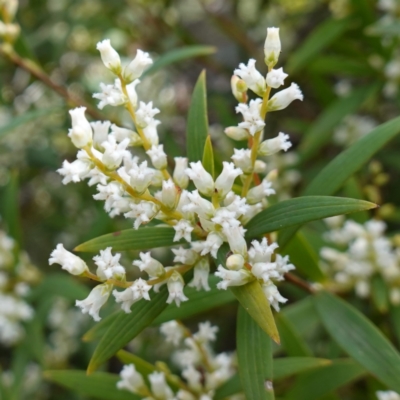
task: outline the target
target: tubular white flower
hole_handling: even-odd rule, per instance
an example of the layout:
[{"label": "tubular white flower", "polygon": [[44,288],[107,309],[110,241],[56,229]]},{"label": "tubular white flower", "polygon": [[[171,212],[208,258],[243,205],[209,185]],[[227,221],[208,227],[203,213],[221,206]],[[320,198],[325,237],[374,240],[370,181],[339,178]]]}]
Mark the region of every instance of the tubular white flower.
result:
[{"label": "tubular white flower", "polygon": [[267,74],[266,78],[266,82],[268,86],[276,89],[283,85],[284,83],[285,78],[289,75],[283,72],[283,68],[278,68],[280,69],[273,69],[269,72]]},{"label": "tubular white flower", "polygon": [[159,143],[159,139],[157,129],[157,127],[160,123],[160,121],[153,119],[154,120],[150,120],[149,124],[144,128],[143,127],[143,132],[146,138],[152,146],[153,145],[158,145]]},{"label": "tubular white flower", "polygon": [[271,182],[264,178],[260,185],[254,187],[250,189],[246,197],[248,203],[251,204],[255,204],[263,200],[264,198],[273,194],[275,194],[275,190],[271,188]]},{"label": "tubular white flower", "polygon": [[105,185],[97,185],[96,190],[97,188],[98,193],[92,197],[96,200],[101,200],[105,201],[104,208],[106,212],[110,213],[114,207],[115,203],[122,199],[123,190],[122,186],[117,182],[113,181]]},{"label": "tubular white flower", "polygon": [[63,269],[67,271],[73,275],[80,275],[89,270],[86,264],[82,259],[68,251],[64,249],[63,244],[58,244],[56,248],[50,255],[49,261],[49,265],[56,263],[61,265]]},{"label": "tubular white flower", "polygon": [[101,101],[98,104],[98,108],[101,109],[108,105],[113,106],[118,106],[126,103],[127,100],[125,96],[122,91],[120,79],[115,79],[114,84],[108,85],[103,84],[105,83],[100,83],[101,92],[92,94],[92,97]]},{"label": "tubular white flower", "polygon": [[161,197],[162,203],[166,206],[171,210],[175,209],[179,201],[180,192],[171,178],[163,181],[162,186]]},{"label": "tubular white flower", "polygon": [[235,147],[234,151],[234,155],[230,156],[236,166],[241,169],[244,173],[251,173],[252,171],[251,154],[251,150],[249,149],[236,149]]},{"label": "tubular white flower", "polygon": [[71,182],[79,182],[88,176],[92,168],[91,162],[79,160],[76,160],[70,163],[66,160],[64,160],[61,168],[56,171],[65,178],[63,178],[62,183],[65,185]]},{"label": "tubular white flower", "polygon": [[98,285],[92,290],[87,298],[83,300],[76,300],[76,306],[78,306],[84,314],[87,313],[92,316],[95,321],[100,321],[101,319],[99,315],[100,308],[106,303],[108,299],[112,289],[113,285],[105,283],[104,284]]},{"label": "tubular white flower", "polygon": [[102,142],[102,146],[105,150],[102,156],[102,161],[105,166],[110,169],[115,169],[119,167],[122,161],[125,156],[129,156],[130,154],[128,150],[126,150],[129,145],[129,139],[125,139],[118,144],[114,136],[109,135],[106,141]]},{"label": "tubular white flower", "polygon": [[68,135],[76,148],[82,148],[92,143],[93,132],[90,124],[87,120],[85,116],[86,107],[79,107],[69,111],[72,121],[72,129],[70,129]]},{"label": "tubular white flower", "polygon": [[303,95],[299,87],[296,83],[292,83],[290,87],[282,90],[274,95],[268,102],[268,111],[274,111],[281,110],[289,106],[290,103],[297,99],[303,101]]},{"label": "tubular white flower", "polygon": [[224,227],[223,232],[227,238],[231,251],[237,254],[245,255],[247,251],[247,245],[244,237],[244,233],[247,231],[240,226],[236,226],[234,227],[225,228]]},{"label": "tubular white flower", "polygon": [[227,162],[223,162],[223,170],[215,182],[215,188],[218,192],[218,195],[223,198],[231,191],[233,184],[236,178],[244,172],[239,168],[235,168],[235,164]]},{"label": "tubular white flower", "polygon": [[267,35],[264,46],[265,63],[269,68],[273,68],[273,67],[278,61],[281,50],[281,44],[279,34],[279,28],[272,27],[267,29]]},{"label": "tubular white flower", "polygon": [[243,128],[235,127],[229,127],[224,130],[224,131],[227,136],[234,140],[238,141],[247,140],[249,136],[249,134],[247,130]]},{"label": "tubular white flower", "polygon": [[[130,184],[137,193],[140,194],[144,193],[146,191],[150,184],[154,174],[153,170],[147,166],[147,161],[144,161],[139,165],[134,162],[128,172],[130,179]],[[122,178],[122,167],[117,171]]]},{"label": "tubular white flower", "polygon": [[245,263],[243,256],[239,254],[233,254],[228,257],[226,261],[226,266],[228,269],[237,271],[243,268],[244,266],[244,261]]},{"label": "tubular white flower", "polygon": [[124,68],[123,77],[126,82],[130,82],[140,77],[144,71],[149,65],[154,64],[148,53],[138,49],[135,58],[131,61],[129,65]]},{"label": "tubular white flower", "polygon": [[267,283],[272,279],[276,279],[280,277],[279,273],[277,271],[277,265],[276,263],[268,262],[260,262],[252,265],[252,269],[251,272],[256,278],[261,279],[266,283]]},{"label": "tubular white flower", "polygon": [[138,100],[138,97],[136,91],[136,86],[141,82],[139,81],[141,80],[137,79],[130,83],[131,84],[126,85],[126,89],[128,96],[130,102],[134,108],[135,109],[136,109]]},{"label": "tubular white flower", "polygon": [[204,241],[192,242],[192,248],[201,255],[203,256],[209,253],[215,258],[217,257],[217,253],[219,248],[220,248],[223,243],[223,240],[219,234],[215,232],[212,232],[208,234],[206,241]]},{"label": "tubular white flower", "polygon": [[238,218],[243,215],[247,213],[250,207],[246,202],[246,199],[234,194],[233,192],[229,192],[225,198],[224,200],[224,204],[225,208],[229,211],[233,211],[235,214],[235,218]]},{"label": "tubular white flower", "polygon": [[[211,202],[207,200],[202,198],[199,194],[197,190],[192,191],[194,192],[189,192],[185,191],[185,197],[187,197],[189,201],[184,206],[183,204],[182,210],[185,212],[196,212],[200,217],[205,218],[211,218],[215,213],[215,209]],[[182,199],[182,194],[181,197]]]},{"label": "tubular white flower", "polygon": [[126,313],[131,313],[131,308],[132,304],[144,298],[146,300],[150,301],[149,290],[153,287],[150,285],[148,285],[146,281],[140,278],[135,280],[133,284],[125,290],[121,292],[114,290],[113,294],[117,303],[121,303],[121,309]]},{"label": "tubular white flower", "polygon": [[137,372],[134,364],[130,364],[128,365],[124,365],[120,373],[121,380],[117,382],[117,389],[124,389],[129,391],[133,393],[140,393],[147,388],[146,387],[144,380],[141,374]]},{"label": "tubular white flower", "polygon": [[119,264],[121,254],[118,253],[113,256],[111,252],[112,248],[108,247],[104,250],[100,250],[100,254],[92,258],[98,267],[96,273],[99,278],[103,280],[111,279],[112,278],[118,280],[125,280],[125,268]]},{"label": "tubular white flower", "polygon": [[260,112],[260,108],[262,103],[261,99],[258,98],[250,101],[249,105],[242,103],[238,105],[235,109],[237,113],[241,113],[243,116],[244,122],[239,123],[239,128],[247,129],[250,135],[254,136],[256,132],[260,131],[264,128],[265,124],[261,117]]},{"label": "tubular white flower", "polygon": [[130,204],[131,210],[123,215],[127,218],[135,218],[134,227],[137,230],[141,224],[149,222],[158,212],[158,207],[154,203],[146,201],[142,201],[137,204]]},{"label": "tubular white flower", "polygon": [[218,283],[216,288],[226,290],[228,286],[239,286],[244,285],[254,279],[249,271],[245,269],[241,269],[237,271],[234,271],[223,268],[222,265],[219,265],[217,271],[215,275],[223,280]]},{"label": "tubular white flower", "polygon": [[237,214],[233,211],[229,211],[228,209],[222,207],[222,208],[217,209],[215,215],[215,216],[210,220],[216,224],[220,225],[223,229],[229,229],[240,226],[240,221],[239,221],[235,218]]},{"label": "tubular white flower", "polygon": [[188,158],[184,157],[176,157],[174,158],[175,162],[175,168],[173,174],[173,178],[176,183],[180,188],[185,189],[186,189],[189,183],[189,178],[185,171],[188,167]]},{"label": "tubular white flower", "polygon": [[270,282],[263,284],[262,287],[264,293],[269,302],[274,309],[279,312],[280,308],[279,303],[286,303],[287,299],[280,295],[280,294],[276,286],[270,281]]},{"label": "tubular white flower", "polygon": [[199,260],[199,262],[195,264],[194,271],[194,276],[192,280],[188,285],[190,287],[195,287],[198,291],[202,289],[206,290],[204,291],[209,291],[210,289],[208,281],[209,274],[210,270],[210,266],[209,261],[207,257],[204,257]]},{"label": "tubular white flower", "polygon": [[90,124],[93,130],[93,145],[97,148],[103,150],[101,146],[101,144],[105,141],[107,141],[109,128],[110,128],[111,122],[109,121],[94,121],[96,122],[91,122]]},{"label": "tubular white flower", "polygon": [[116,50],[112,47],[109,39],[105,39],[104,41],[98,42],[96,47],[99,51],[103,62],[106,68],[110,69],[113,73],[118,74],[121,72],[121,62],[120,57]]},{"label": "tubular white flower", "polygon": [[160,332],[164,335],[166,342],[172,343],[173,345],[178,346],[181,342],[184,337],[185,332],[183,327],[177,322],[177,321],[173,320],[167,322],[160,325]]},{"label": "tubular white flower", "polygon": [[160,262],[155,259],[151,257],[151,253],[149,252],[145,252],[147,253],[140,252],[139,256],[141,260],[135,260],[132,264],[138,267],[141,271],[145,271],[151,278],[160,278],[164,276],[165,275],[165,271],[163,266]]},{"label": "tubular white flower", "polygon": [[267,239],[263,238],[261,242],[254,240],[251,243],[251,247],[248,252],[250,262],[253,264],[260,262],[271,262],[271,257],[274,252],[279,246],[275,243],[271,243],[269,246]]},{"label": "tubular white flower", "polygon": [[176,271],[174,271],[167,281],[167,285],[169,293],[169,296],[167,300],[167,303],[171,304],[174,300],[176,304],[179,308],[181,302],[187,301],[189,299],[183,294],[184,281],[181,275],[181,274]]},{"label": "tubular white flower", "polygon": [[146,152],[150,158],[154,167],[159,170],[164,169],[167,167],[167,157],[163,149],[163,145],[154,145]]},{"label": "tubular white flower", "polygon": [[200,160],[197,162],[191,162],[190,167],[185,169],[185,171],[188,176],[194,183],[199,192],[207,196],[211,196],[214,192],[214,181],[212,177],[205,169]]},{"label": "tubular white flower", "polygon": [[139,103],[139,107],[136,112],[136,119],[139,126],[139,127],[144,128],[150,124],[154,121],[154,116],[160,112],[161,111],[157,108],[153,108],[153,102],[151,101],[147,104],[141,101]]},{"label": "tubular white flower", "polygon": [[129,139],[129,145],[132,146],[140,146],[142,145],[142,141],[139,135],[134,131],[130,129],[119,127],[117,125],[113,124],[112,126],[111,124],[111,130],[110,135],[114,136],[117,142],[121,142],[125,140],[125,139]]},{"label": "tubular white flower", "polygon": [[259,96],[262,97],[266,90],[266,83],[264,78],[259,71],[255,68],[256,59],[250,59],[247,66],[242,63],[239,66],[239,68],[234,70],[234,74],[240,77],[246,84],[249,88]]},{"label": "tubular white flower", "polygon": [[173,240],[174,242],[178,241],[183,238],[188,242],[191,242],[191,233],[194,229],[190,221],[184,220],[186,219],[182,219],[178,221],[176,225],[174,225],[175,235]]},{"label": "tubular white flower", "polygon": [[190,249],[185,249],[181,246],[177,249],[171,249],[175,256],[173,261],[177,263],[181,263],[187,265],[192,265],[198,260],[198,256],[196,252]]},{"label": "tubular white flower", "polygon": [[286,152],[292,145],[289,139],[289,135],[280,132],[277,137],[263,141],[259,146],[258,150],[258,154],[264,156],[271,155],[277,153],[282,150]]}]

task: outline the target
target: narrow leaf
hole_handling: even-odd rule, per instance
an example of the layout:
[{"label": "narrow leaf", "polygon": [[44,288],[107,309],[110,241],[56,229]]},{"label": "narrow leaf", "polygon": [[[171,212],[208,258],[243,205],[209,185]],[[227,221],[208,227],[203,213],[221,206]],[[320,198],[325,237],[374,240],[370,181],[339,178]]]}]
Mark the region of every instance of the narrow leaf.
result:
[{"label": "narrow leaf", "polygon": [[206,74],[203,70],[198,79],[194,89],[188,114],[187,129],[187,154],[190,162],[202,161],[203,157],[203,151],[208,134],[208,123],[206,91]]},{"label": "narrow leaf", "polygon": [[101,321],[94,324],[92,328],[87,331],[81,339],[85,342],[89,342],[93,341],[98,340],[103,336],[120,315],[121,311],[116,311],[102,319]]},{"label": "narrow leaf", "polygon": [[240,378],[238,374],[236,374],[233,376],[216,390],[213,400],[222,400],[226,398],[242,391],[242,386]]},{"label": "narrow leaf", "polygon": [[308,357],[287,357],[285,358],[280,358],[274,359],[273,364],[273,375],[275,380],[279,379],[283,379],[296,374],[302,373],[306,371],[318,368],[329,365],[333,362],[331,360],[327,359]]},{"label": "narrow leaf", "polygon": [[372,277],[371,284],[371,291],[372,299],[377,309],[382,313],[387,313],[389,306],[389,301],[388,290],[385,282],[381,275],[376,275]]},{"label": "narrow leaf", "polygon": [[97,252],[111,246],[114,251],[137,250],[141,250],[167,246],[170,246],[174,244],[173,240],[175,233],[174,228],[162,226],[164,227],[147,227],[140,229],[128,229],[104,235],[90,240],[78,246],[73,250],[83,252]]},{"label": "narrow leaf", "polygon": [[205,143],[203,155],[202,163],[207,172],[209,172],[213,178],[215,177],[214,164],[214,156],[212,143],[210,135],[208,135]]},{"label": "narrow leaf", "polygon": [[275,231],[295,225],[304,223],[333,216],[371,209],[377,207],[375,204],[361,200],[337,197],[325,196],[304,196],[283,201],[273,205],[260,212],[257,216],[250,220],[246,226],[246,237],[251,238],[259,236],[266,233]]},{"label": "narrow leaf", "polygon": [[324,326],[331,336],[343,350],[347,352],[351,357],[391,389],[400,393],[400,355],[390,342],[383,335],[368,319],[352,306],[348,303],[327,292],[320,292],[314,298],[314,304]]},{"label": "narrow leaf", "polygon": [[239,371],[241,382],[247,399],[258,400],[274,400],[273,386],[272,353],[272,344],[270,339],[260,327],[255,322],[246,310],[239,306],[237,324],[237,352]]},{"label": "narrow leaf", "polygon": [[142,398],[128,391],[117,389],[116,385],[120,378],[118,375],[108,373],[100,372],[95,373],[89,376],[86,375],[85,371],[73,370],[58,370],[56,371],[45,371],[44,376],[46,379],[58,384],[73,391],[86,396],[90,396],[96,399],[103,400],[138,400]]}]

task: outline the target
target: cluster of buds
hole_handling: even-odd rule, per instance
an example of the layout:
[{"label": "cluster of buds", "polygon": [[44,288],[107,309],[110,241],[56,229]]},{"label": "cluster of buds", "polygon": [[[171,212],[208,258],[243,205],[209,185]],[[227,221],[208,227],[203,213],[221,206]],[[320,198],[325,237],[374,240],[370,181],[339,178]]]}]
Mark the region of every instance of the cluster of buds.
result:
[{"label": "cluster of buds", "polygon": [[[228,380],[235,372],[233,354],[222,353],[215,355],[211,349],[210,342],[215,341],[218,328],[207,322],[199,324],[199,331],[193,335],[184,325],[177,321],[171,321],[161,325],[160,330],[166,341],[178,348],[172,356],[172,358],[181,371],[181,375],[184,379],[174,375],[164,366],[163,370],[153,372],[147,376],[150,386],[148,387],[142,375],[138,372],[133,364],[125,365],[120,374],[121,380],[117,383],[117,387],[122,390],[127,390],[149,400],[153,399],[174,400],[212,400],[216,389]],[[179,391],[173,390],[169,383],[173,382],[175,387],[179,387]]]},{"label": "cluster of buds", "polygon": [[[63,183],[78,182],[88,178],[88,185],[97,185],[96,200],[105,200],[104,207],[111,217],[120,215],[133,220],[133,227],[137,229],[154,219],[175,229],[174,242],[185,240],[186,246],[173,249],[175,265],[165,267],[148,253],[140,253],[140,258],[132,263],[148,274],[149,280],[138,279],[133,282],[125,282],[125,268],[119,265],[119,255],[113,256],[109,247],[94,258],[98,268],[95,276],[81,259],[68,252],[59,244],[51,256],[50,263],[58,263],[69,272],[76,275],[86,275],[101,282],[85,301],[78,301],[77,305],[97,319],[99,309],[106,301],[115,286],[125,288],[122,292],[114,291],[114,296],[125,312],[130,312],[131,304],[142,298],[150,301],[149,290],[153,287],[156,292],[165,283],[169,292],[168,303],[174,302],[179,306],[180,302],[188,300],[183,291],[184,283],[183,274],[193,268],[195,278],[188,284],[199,289],[209,290],[208,278],[211,258],[216,259],[218,251],[224,242],[228,244],[231,252],[225,268],[220,264],[215,275],[223,279],[217,287],[221,289],[245,284],[256,279],[263,285],[266,296],[278,311],[280,302],[287,301],[279,293],[272,280],[282,280],[286,272],[294,268],[286,258],[272,253],[278,246],[272,243],[254,241],[249,248],[246,242],[244,225],[268,205],[267,197],[275,193],[270,178],[276,171],[265,175],[266,163],[258,158],[272,155],[289,149],[291,145],[288,135],[281,132],[276,138],[263,140],[266,112],[280,110],[286,107],[294,100],[304,98],[296,83],[270,97],[271,90],[280,87],[287,76],[282,69],[273,69],[278,60],[280,47],[279,28],[269,28],[264,49],[268,72],[265,79],[255,67],[255,60],[249,60],[248,65],[241,64],[234,72],[233,91],[240,103],[235,110],[243,115],[243,121],[238,126],[227,128],[226,135],[237,140],[248,139],[248,148],[233,149],[232,162],[224,161],[222,170],[215,180],[200,161],[190,162],[186,157],[176,157],[172,175],[168,169],[167,158],[157,132],[160,122],[153,117],[160,111],[152,104],[139,101],[136,88],[144,71],[152,62],[148,54],[138,50],[135,59],[124,68],[118,54],[107,39],[97,45],[105,66],[117,76],[113,85],[101,85],[102,92],[93,96],[100,100],[99,107],[123,105],[129,111],[134,127],[121,127],[106,121],[88,122],[83,106],[71,111],[72,125],[68,135],[79,150],[74,162],[65,161],[58,171],[63,177]],[[133,154],[134,147],[143,147],[148,159],[142,160]],[[262,97],[248,102],[247,89]],[[190,180],[194,183],[195,190],[189,190]]]},{"label": "cluster of buds", "polygon": [[18,36],[20,32],[20,28],[19,25],[12,22],[14,18],[18,8],[18,0],[0,0],[0,13],[2,20],[0,20],[0,37],[6,41],[13,42]]},{"label": "cluster of buds", "polygon": [[377,275],[383,278],[387,286],[391,303],[395,305],[400,304],[400,248],[396,247],[390,239],[384,236],[386,225],[383,221],[371,220],[362,225],[351,220],[344,221],[342,216],[328,218],[326,221],[330,229],[324,236],[330,243],[334,244],[337,248],[325,247],[321,248],[322,266],[329,274],[333,275],[333,279],[339,290],[354,290],[359,297],[364,298],[370,296],[372,278]]}]

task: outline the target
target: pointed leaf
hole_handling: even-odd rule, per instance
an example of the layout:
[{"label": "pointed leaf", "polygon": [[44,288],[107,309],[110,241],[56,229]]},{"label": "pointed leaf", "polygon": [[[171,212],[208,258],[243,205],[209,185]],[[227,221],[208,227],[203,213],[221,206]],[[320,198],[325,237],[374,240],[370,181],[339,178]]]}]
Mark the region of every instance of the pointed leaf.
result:
[{"label": "pointed leaf", "polygon": [[194,89],[188,115],[187,128],[187,155],[190,162],[202,161],[203,157],[203,150],[208,134],[208,123],[206,89],[206,74],[203,70],[198,79]]},{"label": "pointed leaf", "polygon": [[345,351],[356,361],[388,387],[396,392],[400,392],[400,355],[390,342],[387,339],[368,319],[352,306],[348,303],[327,292],[320,292],[313,298],[314,304],[324,326],[330,335],[344,351]]},{"label": "pointed leaf", "polygon": [[106,248],[107,247],[112,247],[113,251],[142,250],[160,247],[170,246],[174,244],[178,244],[178,242],[173,242],[175,232],[173,228],[164,226],[160,227],[147,227],[139,229],[128,229],[108,234],[92,239],[77,246],[73,251],[88,252],[97,252]]},{"label": "pointed leaf", "polygon": [[361,200],[337,197],[325,196],[304,196],[283,201],[268,207],[248,222],[247,227],[246,237],[251,238],[259,236],[266,233],[276,231],[287,227],[333,216],[371,209],[377,207],[375,204]]},{"label": "pointed leaf", "polygon": [[203,155],[202,163],[207,172],[209,172],[213,178],[215,178],[214,163],[214,156],[212,143],[210,135],[208,135],[205,143]]},{"label": "pointed leaf", "polygon": [[119,390],[116,385],[120,378],[118,375],[102,372],[98,372],[91,375],[87,376],[85,371],[73,370],[59,370],[55,371],[45,371],[44,375],[46,379],[58,384],[80,394],[101,400],[138,400],[142,398],[126,390]]},{"label": "pointed leaf", "polygon": [[255,322],[249,314],[244,308],[239,306],[237,324],[237,353],[240,379],[247,399],[258,400],[274,400],[273,383],[273,372],[272,367],[273,363],[272,356],[272,344],[270,339],[260,327]]}]

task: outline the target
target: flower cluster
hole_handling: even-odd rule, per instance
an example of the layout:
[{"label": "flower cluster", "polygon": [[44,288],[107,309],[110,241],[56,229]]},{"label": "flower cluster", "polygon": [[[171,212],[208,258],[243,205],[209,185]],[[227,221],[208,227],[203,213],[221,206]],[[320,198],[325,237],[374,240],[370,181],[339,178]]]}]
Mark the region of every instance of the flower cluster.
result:
[{"label": "flower cluster", "polygon": [[154,371],[146,377],[150,383],[150,388],[146,383],[142,375],[138,372],[133,364],[125,365],[120,374],[121,380],[117,383],[117,387],[122,390],[127,390],[149,400],[161,399],[168,400],[213,400],[214,392],[235,373],[233,354],[222,353],[215,355],[211,348],[210,343],[216,339],[217,327],[212,325],[208,322],[200,323],[198,332],[192,335],[190,331],[178,321],[171,321],[161,325],[160,330],[167,341],[179,349],[171,356],[181,371],[181,375],[184,380],[164,371]]},{"label": "flower cluster", "polygon": [[[65,161],[58,171],[63,177],[63,183],[78,182],[88,178],[88,185],[96,185],[95,200],[103,200],[105,209],[111,217],[120,215],[133,220],[133,227],[137,229],[154,219],[160,224],[172,226],[175,232],[174,242],[186,241],[186,246],[173,249],[175,265],[165,267],[145,251],[132,263],[149,276],[148,281],[141,278],[127,283],[125,270],[119,263],[119,255],[112,255],[110,247],[93,259],[98,267],[95,276],[80,258],[65,250],[60,243],[51,255],[50,264],[58,263],[71,274],[88,276],[103,283],[95,288],[86,300],[76,302],[78,306],[98,320],[100,307],[106,302],[111,292],[124,311],[129,312],[132,304],[141,299],[150,300],[149,290],[153,287],[156,292],[165,283],[169,292],[168,303],[185,301],[183,274],[193,268],[194,278],[188,285],[209,291],[208,278],[210,270],[210,258],[216,259],[218,251],[225,242],[229,245],[231,255],[226,261],[227,270],[220,264],[216,275],[223,280],[217,286],[221,289],[245,284],[256,279],[263,285],[266,296],[278,311],[278,302],[284,302],[272,280],[283,280],[285,273],[294,268],[285,257],[274,254],[277,244],[253,241],[249,248],[246,242],[244,224],[269,205],[266,197],[275,193],[270,180],[271,173],[265,176],[266,163],[258,158],[286,151],[291,147],[288,135],[281,132],[275,138],[263,140],[266,113],[286,108],[295,99],[303,100],[302,92],[295,83],[270,97],[271,90],[281,87],[288,75],[281,68],[275,69],[281,49],[278,28],[269,28],[264,48],[268,72],[265,78],[255,67],[255,60],[249,60],[248,65],[240,64],[232,79],[232,90],[239,103],[235,110],[244,118],[237,126],[226,128],[226,135],[235,140],[248,139],[249,149],[235,148],[230,162],[224,160],[222,171],[215,179],[200,161],[190,161],[184,157],[176,157],[172,175],[168,169],[168,160],[156,130],[160,122],[154,118],[159,112],[152,102],[144,103],[137,98],[136,87],[143,72],[152,62],[148,54],[138,50],[134,61],[123,67],[119,56],[107,39],[97,45],[104,64],[117,76],[113,85],[100,84],[102,92],[93,96],[100,100],[99,107],[124,105],[131,117],[134,127],[121,127],[106,121],[88,122],[83,107],[71,110],[72,126],[68,134],[73,144],[79,149],[76,160],[72,162]],[[143,160],[134,154],[134,147],[142,147],[148,156]],[[258,97],[248,101],[248,88]],[[116,286],[124,288],[121,292],[112,289]],[[195,190],[188,188],[191,180]]]},{"label": "flower cluster", "polygon": [[324,261],[322,266],[332,274],[334,281],[340,290],[349,290],[354,289],[358,296],[364,298],[370,295],[372,278],[377,275],[381,276],[386,283],[389,291],[389,297],[392,304],[400,304],[400,249],[394,245],[390,239],[384,236],[386,225],[383,221],[371,220],[362,225],[351,220],[344,221],[343,217],[333,217],[325,220],[331,229],[325,234],[326,240],[337,246],[337,248],[325,247],[321,248],[321,256]]}]

